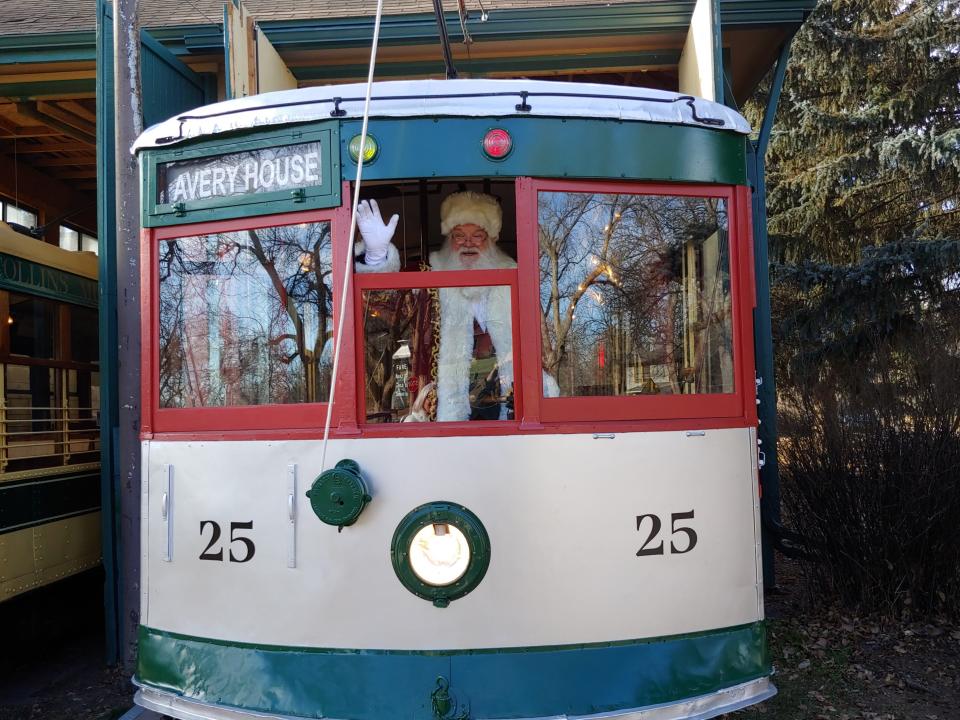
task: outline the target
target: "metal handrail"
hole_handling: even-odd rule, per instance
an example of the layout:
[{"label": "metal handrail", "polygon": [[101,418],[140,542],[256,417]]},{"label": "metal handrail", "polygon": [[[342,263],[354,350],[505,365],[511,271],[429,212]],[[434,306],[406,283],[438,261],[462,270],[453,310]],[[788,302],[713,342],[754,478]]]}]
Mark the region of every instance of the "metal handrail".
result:
[{"label": "metal handrail", "polygon": [[[30,470],[71,464],[72,455],[86,455],[100,452],[101,446],[98,418],[99,408],[71,405],[67,370],[55,368],[57,393],[60,404],[55,406],[39,406],[12,404],[8,402],[5,375],[0,367],[0,472],[7,471],[11,463],[30,463]],[[25,393],[19,396],[24,398],[29,396]],[[37,428],[38,423],[47,427]],[[39,412],[43,417],[34,417]]]},{"label": "metal handrail", "polygon": [[[60,444],[60,439],[51,439],[45,442],[26,442],[7,445],[10,449],[16,448],[18,449],[36,447],[47,447],[53,444]],[[91,443],[95,442],[99,444],[99,438],[75,438],[68,441],[70,443],[77,443],[82,442]]]}]

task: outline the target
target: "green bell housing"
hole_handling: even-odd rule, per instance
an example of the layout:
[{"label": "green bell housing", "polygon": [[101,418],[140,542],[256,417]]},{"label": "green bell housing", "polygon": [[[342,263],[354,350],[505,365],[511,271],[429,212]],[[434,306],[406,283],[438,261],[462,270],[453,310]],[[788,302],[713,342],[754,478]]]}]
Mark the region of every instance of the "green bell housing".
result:
[{"label": "green bell housing", "polygon": [[342,528],[353,524],[358,518],[366,505],[372,499],[361,474],[359,463],[350,459],[345,459],[338,462],[335,467],[327,470],[320,474],[306,493],[315,514],[324,523]]}]

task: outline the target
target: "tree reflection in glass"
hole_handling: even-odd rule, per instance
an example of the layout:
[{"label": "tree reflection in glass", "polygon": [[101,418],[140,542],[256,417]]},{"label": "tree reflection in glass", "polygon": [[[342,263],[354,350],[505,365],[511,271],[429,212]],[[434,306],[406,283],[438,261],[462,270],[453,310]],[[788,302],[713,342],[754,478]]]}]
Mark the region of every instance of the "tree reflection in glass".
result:
[{"label": "tree reflection in glass", "polygon": [[160,243],[159,263],[160,291],[160,408],[212,407],[321,402],[328,398],[330,382],[330,340],[332,331],[331,235],[328,221],[178,238]]},{"label": "tree reflection in glass", "polygon": [[732,327],[727,210],[723,199],[679,196],[540,192],[538,197],[541,327],[544,370],[558,380],[562,396],[716,393],[733,393]]}]

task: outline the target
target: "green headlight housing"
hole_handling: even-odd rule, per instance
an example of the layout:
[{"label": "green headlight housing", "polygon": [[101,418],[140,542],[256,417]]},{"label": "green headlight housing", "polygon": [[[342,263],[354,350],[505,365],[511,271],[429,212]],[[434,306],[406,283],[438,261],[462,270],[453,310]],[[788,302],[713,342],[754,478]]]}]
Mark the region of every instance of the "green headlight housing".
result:
[{"label": "green headlight housing", "polygon": [[[491,551],[489,537],[479,518],[464,506],[446,501],[436,501],[419,506],[406,515],[396,529],[391,544],[391,560],[398,579],[409,591],[441,608],[474,590],[482,580],[489,566]],[[430,542],[441,545],[438,553],[431,554]]]}]

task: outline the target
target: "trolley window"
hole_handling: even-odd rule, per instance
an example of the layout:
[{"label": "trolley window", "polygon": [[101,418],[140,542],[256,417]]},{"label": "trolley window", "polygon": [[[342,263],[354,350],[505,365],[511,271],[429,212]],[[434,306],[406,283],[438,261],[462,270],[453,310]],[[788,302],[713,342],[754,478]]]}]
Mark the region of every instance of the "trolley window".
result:
[{"label": "trolley window", "polygon": [[734,363],[738,323],[731,221],[731,194],[722,189],[640,189],[627,192],[608,186],[601,190],[541,187],[536,193],[541,358],[543,371],[542,406],[544,420],[658,418],[728,416],[742,412]]},{"label": "trolley window", "polygon": [[333,281],[333,214],[308,213],[221,223],[160,230],[153,244],[154,298],[152,335],[156,342],[152,388],[156,430],[250,429],[278,427],[308,427],[315,412],[306,409],[328,401],[330,393],[334,320]]},{"label": "trolley window", "polygon": [[[437,425],[428,430],[424,423],[442,423],[451,432],[477,432],[477,422],[503,423],[517,418],[514,358],[519,352],[516,313],[517,262],[516,187],[514,180],[433,178],[402,182],[374,184],[365,189],[376,222],[366,227],[374,232],[395,215],[388,256],[395,256],[392,263],[357,266],[355,305],[358,363],[357,406],[366,425],[405,424],[382,431],[437,432]],[[404,272],[378,271],[384,266]],[[456,430],[452,423],[471,423]],[[361,234],[367,223],[359,222]]]},{"label": "trolley window", "polygon": [[327,221],[183,237],[163,242],[159,259],[160,293],[160,407],[168,408],[261,405],[327,401],[329,393],[330,371],[328,340],[332,329],[331,228]]},{"label": "trolley window", "polygon": [[[361,290],[361,303],[366,419],[367,423],[487,421],[515,419],[513,354],[514,330],[511,285],[485,284],[475,286],[438,286],[415,288]],[[515,275],[513,271],[492,273],[502,276]],[[472,272],[467,274],[480,277],[492,274]],[[495,282],[497,277],[486,277],[486,283]],[[472,317],[476,307],[479,318]],[[434,273],[431,282],[439,280]]]},{"label": "trolley window", "polygon": [[[4,423],[0,430],[0,468],[6,472],[32,472],[99,461],[99,385],[96,310],[49,298],[0,290],[0,314],[7,316],[0,335],[0,398],[4,405]],[[77,283],[89,283],[95,291],[95,281],[77,277]],[[55,268],[42,267],[45,273],[58,273]]]}]

